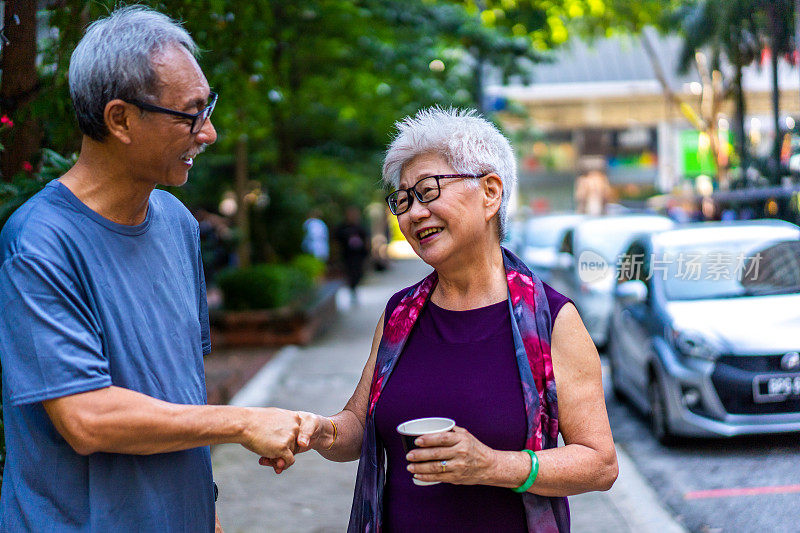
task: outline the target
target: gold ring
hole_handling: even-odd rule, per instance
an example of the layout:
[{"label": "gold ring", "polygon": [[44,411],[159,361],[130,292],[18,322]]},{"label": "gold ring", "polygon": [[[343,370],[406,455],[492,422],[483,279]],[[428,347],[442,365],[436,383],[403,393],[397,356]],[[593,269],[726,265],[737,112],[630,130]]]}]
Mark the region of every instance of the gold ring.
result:
[{"label": "gold ring", "polygon": [[442,468],[442,471],[440,472],[445,473],[446,471],[446,466],[447,462],[446,460],[442,460],[440,463]]}]

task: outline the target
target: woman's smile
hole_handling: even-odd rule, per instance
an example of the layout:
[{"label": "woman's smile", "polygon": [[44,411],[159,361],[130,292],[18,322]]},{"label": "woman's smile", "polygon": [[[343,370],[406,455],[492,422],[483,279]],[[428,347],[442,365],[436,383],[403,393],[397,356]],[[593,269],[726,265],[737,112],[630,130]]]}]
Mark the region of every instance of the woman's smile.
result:
[{"label": "woman's smile", "polygon": [[421,230],[416,233],[417,238],[421,244],[425,244],[435,239],[443,230],[443,228],[437,227],[429,227]]}]

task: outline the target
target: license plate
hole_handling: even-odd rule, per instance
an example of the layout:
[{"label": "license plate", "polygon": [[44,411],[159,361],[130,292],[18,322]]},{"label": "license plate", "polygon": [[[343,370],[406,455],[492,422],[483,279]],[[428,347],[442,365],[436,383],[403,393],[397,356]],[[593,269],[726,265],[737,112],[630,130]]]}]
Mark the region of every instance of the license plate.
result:
[{"label": "license plate", "polygon": [[753,388],[755,402],[776,402],[800,398],[800,374],[788,374],[790,375],[772,376],[758,376],[754,379]]}]

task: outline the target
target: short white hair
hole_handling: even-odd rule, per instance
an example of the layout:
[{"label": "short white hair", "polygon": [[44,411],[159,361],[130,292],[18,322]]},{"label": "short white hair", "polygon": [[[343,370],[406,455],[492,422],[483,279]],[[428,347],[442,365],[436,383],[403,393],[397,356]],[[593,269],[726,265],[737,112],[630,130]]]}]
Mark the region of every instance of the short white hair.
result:
[{"label": "short white hair", "polygon": [[448,164],[457,173],[480,175],[495,173],[500,179],[503,185],[501,204],[497,214],[499,237],[503,240],[507,227],[509,198],[517,180],[516,160],[510,142],[495,126],[473,109],[442,108],[435,106],[418,111],[413,117],[409,116],[396,123],[397,133],[386,152],[382,172],[382,178],[385,186],[398,189],[403,169],[416,157],[425,154],[434,153],[442,156]]},{"label": "short white hair", "polygon": [[195,56],[198,48],[188,33],[180,24],[161,13],[143,5],[133,5],[115,10],[107,17],[98,20],[91,24],[72,54],[69,67],[69,87],[80,130],[87,136],[101,142],[108,133],[104,117],[106,103],[118,98],[125,100],[154,100],[160,91],[159,82],[152,59],[171,46],[182,46]]}]

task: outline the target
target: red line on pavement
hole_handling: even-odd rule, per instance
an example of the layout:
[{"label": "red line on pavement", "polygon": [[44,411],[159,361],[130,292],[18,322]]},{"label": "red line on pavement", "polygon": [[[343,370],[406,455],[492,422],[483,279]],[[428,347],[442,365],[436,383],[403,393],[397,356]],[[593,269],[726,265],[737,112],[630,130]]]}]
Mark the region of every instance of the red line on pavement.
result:
[{"label": "red line on pavement", "polygon": [[800,483],[795,485],[775,486],[749,487],[703,490],[686,492],[684,496],[684,500],[714,498],[740,496],[750,496],[770,494],[779,494],[796,493],[800,492]]}]

